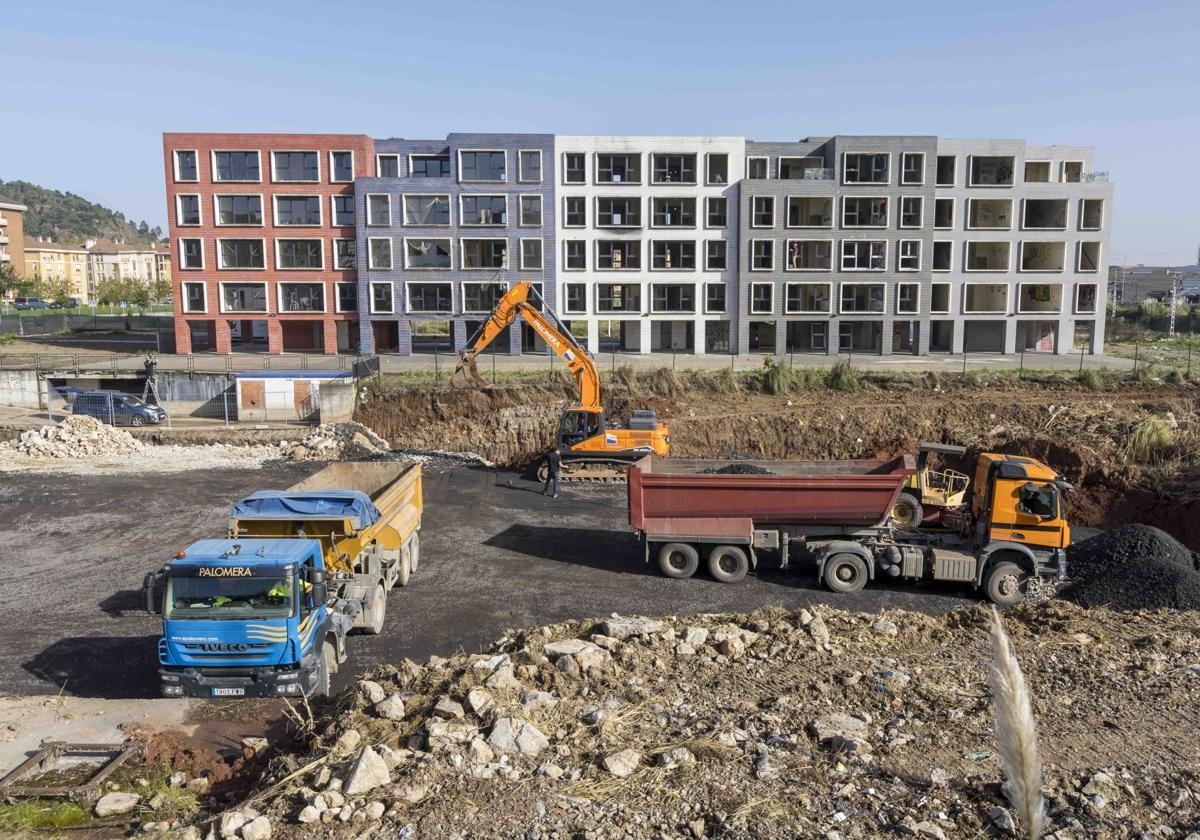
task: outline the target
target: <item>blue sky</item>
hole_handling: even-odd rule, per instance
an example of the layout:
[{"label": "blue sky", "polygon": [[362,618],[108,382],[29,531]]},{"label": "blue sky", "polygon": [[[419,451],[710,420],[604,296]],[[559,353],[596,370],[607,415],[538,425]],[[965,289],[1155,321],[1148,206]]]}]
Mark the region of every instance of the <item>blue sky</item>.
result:
[{"label": "blue sky", "polygon": [[1108,170],[1116,184],[1112,261],[1195,263],[1200,242],[1200,49],[1200,5],[1193,0],[1170,2],[874,2],[830,3],[595,0],[591,2],[309,2],[71,2],[6,0],[0,31],[8,94],[0,134],[0,176],[72,191],[158,225],[166,221],[160,134],[163,130],[355,132],[373,136],[440,137],[453,130],[634,134],[741,134],[764,141],[830,134],[934,134],[946,137],[1016,137],[1039,143],[1093,145],[1097,170]]}]

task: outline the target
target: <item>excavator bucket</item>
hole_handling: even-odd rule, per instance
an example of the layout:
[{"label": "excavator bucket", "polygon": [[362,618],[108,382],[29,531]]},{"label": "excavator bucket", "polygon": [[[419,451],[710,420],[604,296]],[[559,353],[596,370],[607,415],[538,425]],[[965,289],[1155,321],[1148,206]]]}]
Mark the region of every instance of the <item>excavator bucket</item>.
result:
[{"label": "excavator bucket", "polygon": [[487,389],[492,385],[486,381],[477,370],[477,355],[465,352],[461,356],[454,372],[450,379],[451,387]]}]

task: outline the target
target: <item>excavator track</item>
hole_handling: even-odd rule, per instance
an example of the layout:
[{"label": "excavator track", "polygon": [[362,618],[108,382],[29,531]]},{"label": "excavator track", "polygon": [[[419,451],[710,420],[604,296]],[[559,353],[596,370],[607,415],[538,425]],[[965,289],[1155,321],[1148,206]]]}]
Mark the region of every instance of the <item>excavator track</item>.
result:
[{"label": "excavator track", "polygon": [[[626,471],[631,462],[626,460],[598,458],[575,458],[563,460],[560,481],[564,483],[624,483],[626,479]],[[538,468],[538,478],[543,482],[546,477],[546,469],[543,463]]]}]

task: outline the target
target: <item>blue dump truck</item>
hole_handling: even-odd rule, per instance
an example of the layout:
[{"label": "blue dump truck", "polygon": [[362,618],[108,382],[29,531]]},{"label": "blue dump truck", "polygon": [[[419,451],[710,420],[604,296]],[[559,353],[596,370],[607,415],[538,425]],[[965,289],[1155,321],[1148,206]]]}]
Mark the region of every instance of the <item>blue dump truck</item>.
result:
[{"label": "blue dump truck", "polygon": [[284,491],[260,491],[233,504],[225,538],[201,540],[178,552],[164,567],[147,575],[144,584],[147,610],[163,614],[163,636],[158,643],[162,695],[170,697],[267,697],[329,694],[333,676],[345,658],[347,638],[353,630],[375,635],[383,630],[389,590],[406,585],[419,564],[419,533],[423,503],[421,465],[390,463],[336,463]]}]

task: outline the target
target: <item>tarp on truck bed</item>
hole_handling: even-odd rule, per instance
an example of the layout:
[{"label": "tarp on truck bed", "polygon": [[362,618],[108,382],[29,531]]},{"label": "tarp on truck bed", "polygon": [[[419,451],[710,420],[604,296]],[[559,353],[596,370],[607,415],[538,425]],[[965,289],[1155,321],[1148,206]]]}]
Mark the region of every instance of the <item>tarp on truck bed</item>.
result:
[{"label": "tarp on truck bed", "polygon": [[235,503],[230,516],[237,518],[283,519],[294,517],[343,519],[348,518],[358,518],[358,527],[365,528],[376,523],[380,517],[379,512],[367,494],[358,491],[338,490],[320,490],[316,491],[259,491]]}]

